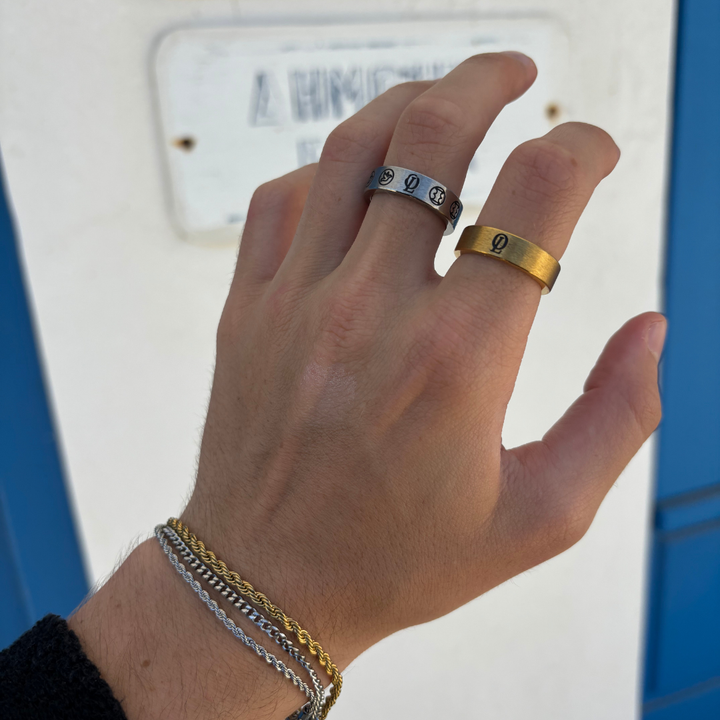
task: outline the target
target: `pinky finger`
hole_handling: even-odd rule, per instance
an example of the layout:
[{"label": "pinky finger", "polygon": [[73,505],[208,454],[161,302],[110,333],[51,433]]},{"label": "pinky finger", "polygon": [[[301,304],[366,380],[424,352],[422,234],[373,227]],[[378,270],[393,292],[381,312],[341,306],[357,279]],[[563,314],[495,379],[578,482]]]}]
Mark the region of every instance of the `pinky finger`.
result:
[{"label": "pinky finger", "polygon": [[509,503],[516,528],[519,522],[540,540],[537,549],[540,561],[560,552],[579,540],[588,528],[603,499],[624,468],[659,424],[661,413],[657,366],[665,336],[666,322],[662,314],[646,313],[629,321],[611,338],[586,382],[583,393],[539,442],[530,443],[507,452],[504,459],[507,476],[511,480]]}]

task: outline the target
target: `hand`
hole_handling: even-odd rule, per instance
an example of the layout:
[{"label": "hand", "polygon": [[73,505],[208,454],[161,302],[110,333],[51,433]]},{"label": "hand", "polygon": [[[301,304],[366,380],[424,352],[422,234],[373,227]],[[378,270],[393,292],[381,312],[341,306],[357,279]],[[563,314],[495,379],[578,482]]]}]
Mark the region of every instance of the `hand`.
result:
[{"label": "hand", "polygon": [[[578,399],[542,440],[508,451],[500,444],[504,416],[540,297],[540,285],[515,268],[479,255],[462,255],[443,279],[434,273],[433,258],[445,227],[428,209],[400,197],[377,194],[368,208],[362,192],[371,170],[384,163],[411,168],[459,191],[476,148],[500,110],[533,84],[535,65],[521,55],[497,54],[472,57],[439,82],[399,85],[375,100],[332,133],[319,162],[259,188],[251,204],[232,285],[218,332],[217,364],[194,494],[182,518],[214,552],[311,632],[341,668],[373,643],[401,628],[439,617],[580,540],[608,489],[660,420],[656,367],[666,330],[663,316],[651,312],[631,320],[610,340]],[[69,620],[92,660],[99,666],[131,720],[142,718],[284,718],[302,702],[298,691],[244,648],[207,612],[151,540],[139,546],[106,585]],[[614,168],[620,153],[609,136],[597,127],[571,122],[515,149],[505,164],[478,221],[524,237],[560,258],[595,187]]]},{"label": "hand", "polygon": [[[536,71],[531,61],[509,53],[473,57],[437,83],[411,83],[391,89],[332,132],[319,163],[262,186],[251,203],[235,275],[218,332],[217,364],[195,491],[183,519],[217,554],[304,625],[341,665],[393,631],[442,616],[509,578],[565,550],[583,536],[607,490],[660,421],[656,364],[664,336],[665,320],[653,312],[633,319],[613,337],[587,382],[584,393],[542,440],[507,452],[501,445],[502,424],[540,296],[539,284],[516,269],[481,256],[463,255],[441,279],[432,267],[444,224],[424,207],[396,196],[376,195],[368,208],[361,191],[372,169],[381,164],[399,165],[426,174],[459,192],[474,152],[498,113],[532,84]],[[620,152],[605,131],[571,122],[517,148],[507,161],[477,222],[525,237],[560,258],[596,185],[613,170]]]}]

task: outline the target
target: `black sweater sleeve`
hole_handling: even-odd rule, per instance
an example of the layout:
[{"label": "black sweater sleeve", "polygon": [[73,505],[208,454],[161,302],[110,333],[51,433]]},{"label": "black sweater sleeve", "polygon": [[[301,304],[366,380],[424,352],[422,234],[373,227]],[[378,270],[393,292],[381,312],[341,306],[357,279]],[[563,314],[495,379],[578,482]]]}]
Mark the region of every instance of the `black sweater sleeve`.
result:
[{"label": "black sweater sleeve", "polygon": [[0,719],[10,720],[127,720],[120,704],[94,664],[85,655],[78,638],[63,619],[55,615],[47,615],[0,654]]}]

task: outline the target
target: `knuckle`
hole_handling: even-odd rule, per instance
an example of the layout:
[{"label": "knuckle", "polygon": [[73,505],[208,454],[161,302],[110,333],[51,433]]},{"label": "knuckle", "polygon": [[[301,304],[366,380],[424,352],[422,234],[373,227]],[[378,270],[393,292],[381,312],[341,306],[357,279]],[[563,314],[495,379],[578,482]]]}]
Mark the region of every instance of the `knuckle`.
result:
[{"label": "knuckle", "polygon": [[355,117],[341,123],[331,132],[326,141],[321,155],[320,164],[331,163],[364,163],[376,144],[379,133],[379,129],[372,122]]},{"label": "knuckle", "polygon": [[542,562],[563,552],[573,546],[585,535],[591,524],[597,510],[597,494],[589,486],[569,485],[563,482],[548,483],[546,479],[557,466],[559,459],[555,451],[549,446],[545,444],[545,454],[539,454],[531,474],[526,467],[514,478],[513,482],[522,484],[524,499],[523,525],[527,532],[527,540],[536,548],[538,561]]},{"label": "knuckle", "polygon": [[[512,358],[527,343],[527,331],[522,324],[502,322],[502,313],[498,313],[498,298],[490,293],[483,297],[478,297],[477,276],[473,274],[452,278],[456,285],[453,292],[449,292],[436,299],[434,308],[441,337],[451,341],[455,338],[464,350],[464,354],[472,365],[468,370],[477,372],[477,363],[479,355],[487,356],[489,350],[494,357]],[[484,262],[491,263],[496,261],[485,258]],[[448,338],[448,332],[453,334]]]},{"label": "knuckle", "polygon": [[419,80],[414,81],[408,81],[400,83],[391,87],[385,91],[384,95],[393,99],[402,100],[410,96],[416,95],[423,92],[431,87],[435,81]]},{"label": "knuckle", "polygon": [[537,139],[524,143],[516,148],[510,156],[508,163],[514,172],[516,186],[522,190],[526,199],[533,201],[545,201],[549,199],[567,198],[573,195],[581,179],[581,169],[577,159],[569,149],[546,139]]},{"label": "knuckle", "polygon": [[473,366],[473,358],[465,326],[462,320],[450,315],[445,317],[433,314],[427,316],[414,331],[406,353],[405,362],[406,367],[411,368],[416,374],[425,376],[430,383],[446,390],[456,385],[465,393],[467,386],[466,379],[469,371]]},{"label": "knuckle", "polygon": [[266,328],[281,335],[288,330],[296,323],[296,319],[304,307],[303,301],[308,290],[301,285],[286,282],[277,284],[271,284],[263,296],[259,309],[259,314],[263,318]]},{"label": "knuckle", "polygon": [[241,333],[240,327],[242,320],[242,316],[229,301],[227,302],[222,312],[220,320],[218,324],[216,335],[216,347],[219,354],[223,354],[233,347]]},{"label": "knuckle", "polygon": [[405,111],[401,126],[405,134],[406,142],[412,146],[414,151],[418,149],[433,152],[439,150],[454,148],[464,141],[467,131],[466,114],[458,104],[445,98],[428,95],[423,95],[412,102]]},{"label": "knuckle", "polygon": [[545,517],[541,527],[542,542],[548,553],[548,557],[552,557],[567,550],[582,539],[591,525],[594,515],[594,510],[588,498],[582,496],[578,497],[571,493],[554,498],[552,504],[545,508]]},{"label": "knuckle", "polygon": [[253,194],[248,210],[246,229],[251,226],[255,219],[266,215],[281,214],[302,208],[306,200],[311,183],[316,173],[316,164],[310,164],[285,175],[266,182],[257,187]]},{"label": "knuckle", "polygon": [[662,409],[661,402],[658,391],[655,387],[648,387],[643,390],[625,398],[626,404],[641,435],[643,440],[653,432],[659,424],[662,417]]},{"label": "knuckle", "polygon": [[262,184],[256,188],[252,196],[250,204],[250,212],[262,213],[266,212],[277,205],[278,199],[278,193],[277,182],[274,180]]},{"label": "knuckle", "polygon": [[248,211],[248,221],[254,216],[276,212],[292,201],[301,190],[298,186],[290,181],[286,178],[278,178],[267,182],[257,187],[253,194]]},{"label": "knuckle", "polygon": [[375,327],[372,318],[377,318],[380,314],[377,309],[373,290],[359,282],[345,282],[343,286],[331,290],[320,304],[316,327],[319,334],[319,352],[324,356],[324,360],[332,362],[352,358],[365,352],[373,339]]}]

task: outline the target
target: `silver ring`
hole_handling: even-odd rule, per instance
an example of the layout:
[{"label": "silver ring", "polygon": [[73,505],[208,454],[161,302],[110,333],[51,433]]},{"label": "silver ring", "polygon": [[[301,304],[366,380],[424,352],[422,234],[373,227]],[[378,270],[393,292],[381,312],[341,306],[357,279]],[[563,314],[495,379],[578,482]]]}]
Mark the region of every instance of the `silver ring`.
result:
[{"label": "silver ring", "polygon": [[429,177],[405,168],[394,166],[380,166],[373,171],[363,193],[369,201],[376,192],[386,192],[399,194],[419,202],[427,207],[448,223],[444,235],[450,235],[455,229],[463,210],[463,206],[458,196],[445,186]]}]

